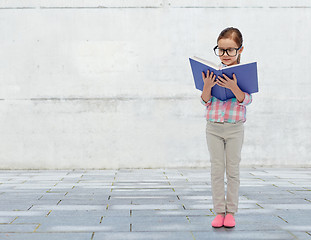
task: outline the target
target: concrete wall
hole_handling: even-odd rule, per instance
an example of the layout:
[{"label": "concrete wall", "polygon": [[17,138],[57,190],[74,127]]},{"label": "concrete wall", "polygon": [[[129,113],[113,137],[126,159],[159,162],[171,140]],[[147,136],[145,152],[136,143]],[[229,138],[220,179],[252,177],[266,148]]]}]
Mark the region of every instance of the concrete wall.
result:
[{"label": "concrete wall", "polygon": [[242,165],[283,165],[310,166],[311,104],[311,79],[309,75],[311,50],[311,1],[250,1],[136,0],[34,1],[28,0],[20,1],[8,0],[0,3],[0,168],[6,169],[103,168],[205,167],[210,165],[205,138],[205,111],[199,100],[200,92],[195,90],[189,64],[188,57],[195,55],[218,62],[212,51],[220,31],[228,26],[237,26],[243,32],[245,49],[242,57],[242,62],[258,61],[260,85],[260,93],[254,95],[253,102],[248,108]]}]

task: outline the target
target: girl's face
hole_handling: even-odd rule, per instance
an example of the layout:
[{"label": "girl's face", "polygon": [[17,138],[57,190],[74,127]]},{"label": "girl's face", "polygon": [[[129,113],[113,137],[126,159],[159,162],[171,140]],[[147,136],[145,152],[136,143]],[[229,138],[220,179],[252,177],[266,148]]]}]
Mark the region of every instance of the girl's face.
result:
[{"label": "girl's face", "polygon": [[[237,64],[238,55],[241,54],[244,48],[243,46],[239,51],[238,49],[236,56],[229,56],[226,51],[223,55],[219,57],[222,63],[228,66]],[[231,49],[235,48],[237,49],[241,46],[238,46],[234,40],[229,38],[223,38],[225,39],[220,39],[218,42],[218,48],[226,50],[227,49]],[[233,50],[233,51],[235,55],[235,50]],[[230,55],[232,55],[231,53]],[[228,51],[229,53],[229,50]]]}]

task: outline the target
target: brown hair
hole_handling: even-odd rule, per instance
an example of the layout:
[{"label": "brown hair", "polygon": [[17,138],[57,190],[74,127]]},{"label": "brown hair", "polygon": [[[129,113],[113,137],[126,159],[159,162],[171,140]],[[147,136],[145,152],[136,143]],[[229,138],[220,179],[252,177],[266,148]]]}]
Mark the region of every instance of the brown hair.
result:
[{"label": "brown hair", "polygon": [[[229,27],[225,29],[219,34],[217,41],[217,44],[220,39],[224,39],[229,38],[234,40],[239,47],[242,47],[243,43],[243,38],[241,33],[237,28],[231,27]],[[241,57],[239,53],[237,60],[237,63],[240,63],[240,59]]]}]

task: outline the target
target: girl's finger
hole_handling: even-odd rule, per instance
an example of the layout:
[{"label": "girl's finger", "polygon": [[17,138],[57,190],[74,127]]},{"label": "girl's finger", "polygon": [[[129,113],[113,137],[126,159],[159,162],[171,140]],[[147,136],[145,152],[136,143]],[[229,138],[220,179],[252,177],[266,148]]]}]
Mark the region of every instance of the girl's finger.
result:
[{"label": "girl's finger", "polygon": [[216,74],[215,74],[212,79],[213,82],[215,82]]},{"label": "girl's finger", "polygon": [[236,80],[237,80],[236,76],[237,75],[233,74],[233,79]]},{"label": "girl's finger", "polygon": [[223,75],[226,80],[230,80],[230,78],[224,74]]},{"label": "girl's finger", "polygon": [[221,78],[219,75],[217,80],[221,82],[225,82],[226,80],[222,78]]},{"label": "girl's finger", "polygon": [[214,80],[212,83],[212,86],[215,86],[217,83],[218,82]]},{"label": "girl's finger", "polygon": [[223,84],[225,83],[221,82],[218,78],[216,82],[218,84],[216,85],[223,86],[225,85]]},{"label": "girl's finger", "polygon": [[204,81],[205,78],[205,74],[206,73],[202,72],[202,77]]}]

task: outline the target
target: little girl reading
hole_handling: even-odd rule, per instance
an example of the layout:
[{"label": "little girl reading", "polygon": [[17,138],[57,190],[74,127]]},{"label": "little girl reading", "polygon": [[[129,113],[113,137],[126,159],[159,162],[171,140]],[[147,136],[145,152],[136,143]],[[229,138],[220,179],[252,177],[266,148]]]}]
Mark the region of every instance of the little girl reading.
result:
[{"label": "little girl reading", "polygon": [[[238,211],[239,189],[240,184],[239,171],[239,166],[241,159],[241,151],[243,143],[244,133],[244,123],[246,120],[246,106],[252,102],[252,96],[239,88],[237,84],[237,79],[234,74],[232,79],[224,75],[217,78],[213,73],[208,71],[206,75],[202,73],[204,85],[201,97],[201,101],[207,107],[207,115],[206,136],[208,148],[210,154],[211,168],[211,172],[212,194],[214,209],[217,215],[212,222],[212,227],[235,227],[235,221],[234,214]],[[240,63],[240,59],[243,48],[243,40],[241,32],[236,28],[231,27],[223,30],[220,34],[217,40],[217,45],[214,49],[215,54],[220,58],[222,67],[234,65]],[[212,96],[211,95],[211,89],[215,84],[230,89],[236,97],[226,101],[222,101]],[[224,177],[225,171],[227,180],[227,192],[225,196]]]}]

